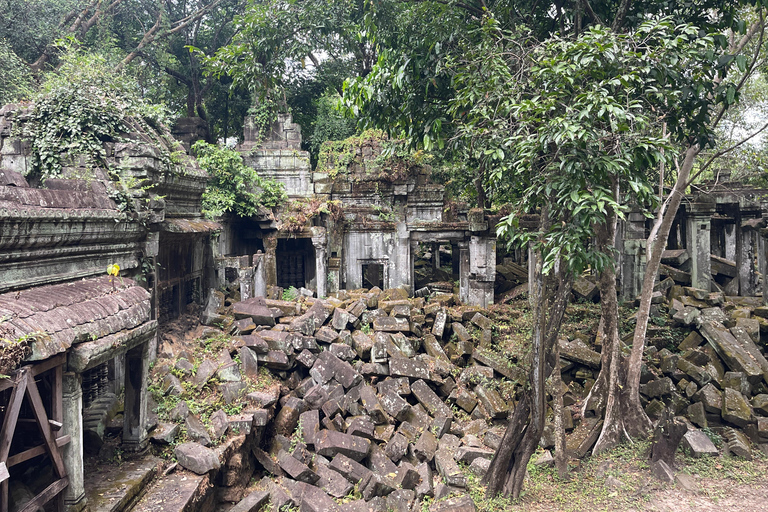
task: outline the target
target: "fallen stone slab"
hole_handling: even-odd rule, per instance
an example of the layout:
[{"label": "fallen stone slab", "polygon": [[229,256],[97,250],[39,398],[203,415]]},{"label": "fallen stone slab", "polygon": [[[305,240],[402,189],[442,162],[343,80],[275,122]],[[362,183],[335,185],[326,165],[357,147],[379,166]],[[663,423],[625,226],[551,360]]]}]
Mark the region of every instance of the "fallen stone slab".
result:
[{"label": "fallen stone slab", "polygon": [[210,474],[198,475],[193,475],[183,472],[175,472],[158,480],[149,488],[147,492],[131,510],[133,512],[144,512],[196,510],[213,510],[215,506],[215,499],[214,486]]},{"label": "fallen stone slab", "polygon": [[596,369],[600,369],[601,358],[600,354],[594,351],[590,348],[582,341],[578,339],[571,341],[560,339],[559,342],[560,356],[565,359],[571,361]]},{"label": "fallen stone slab", "polygon": [[331,468],[339,473],[352,483],[357,483],[367,476],[372,471],[358,462],[341,453],[334,456],[329,466]]},{"label": "fallen stone slab", "polygon": [[388,418],[387,414],[377,398],[375,389],[368,385],[362,385],[359,390],[360,394],[360,401],[368,415],[375,424],[379,424],[388,423]]},{"label": "fallen stone slab", "polygon": [[268,491],[253,491],[234,506],[227,512],[258,512],[265,503],[269,500],[270,494]]},{"label": "fallen stone slab", "polygon": [[342,454],[358,462],[366,457],[371,447],[371,442],[367,439],[339,432],[335,432],[330,430],[321,430],[315,437],[314,443],[316,452],[321,455],[328,457],[333,457],[339,454]]},{"label": "fallen stone slab", "polygon": [[387,511],[396,512],[410,512],[415,498],[415,493],[413,490],[403,489],[396,489],[386,496],[386,503]]},{"label": "fallen stone slab", "polygon": [[254,446],[251,450],[253,454],[256,459],[262,466],[266,471],[277,477],[281,477],[284,473],[280,467],[266,452],[259,448]]},{"label": "fallen stone slab", "polygon": [[472,353],[472,358],[480,364],[490,367],[495,371],[511,380],[518,382],[524,382],[528,375],[525,370],[512,364],[500,354],[481,348],[475,348]]},{"label": "fallen stone slab", "polygon": [[421,477],[416,467],[408,462],[402,461],[398,468],[397,475],[395,478],[395,483],[402,488],[407,489],[415,489],[420,481]]},{"label": "fallen stone slab", "polygon": [[443,338],[445,333],[445,329],[448,318],[446,311],[443,309],[436,311],[434,323],[432,327],[432,333],[438,341]]},{"label": "fallen stone slab", "polygon": [[329,495],[336,498],[342,498],[350,494],[355,486],[342,475],[328,466],[321,464],[316,464],[316,471],[320,478],[315,485],[321,488]]},{"label": "fallen stone slab", "polygon": [[453,418],[453,413],[451,410],[423,380],[418,380],[411,385],[411,389],[412,393],[416,398],[426,409],[433,416],[441,416]]},{"label": "fallen stone slab", "polygon": [[478,447],[466,446],[462,446],[457,448],[454,454],[455,461],[470,464],[477,458],[482,458],[491,460],[493,457],[496,451]]},{"label": "fallen stone slab", "polygon": [[411,330],[410,320],[406,318],[386,317],[379,317],[374,319],[373,326],[374,331],[389,332],[400,332],[409,333]]},{"label": "fallen stone slab", "polygon": [[161,463],[160,459],[153,457],[143,457],[138,460],[123,461],[119,466],[104,465],[99,468],[98,477],[86,479],[84,483],[85,491],[90,512],[111,512],[127,509],[141,494],[156,475]]},{"label": "fallen stone slab", "polygon": [[414,359],[400,358],[393,358],[389,360],[389,371],[392,376],[397,377],[407,377],[415,379],[430,379],[430,374],[428,366],[420,361]]},{"label": "fallen stone slab", "polygon": [[722,396],[722,404],[721,415],[724,420],[743,428],[752,420],[752,411],[750,405],[741,393],[730,388],[724,388]]},{"label": "fallen stone slab", "polygon": [[414,455],[422,462],[431,462],[438,448],[438,441],[435,435],[428,431],[424,431],[421,435],[418,440],[413,446]]},{"label": "fallen stone slab", "polygon": [[371,440],[375,439],[375,424],[366,417],[356,417],[349,421],[346,432],[347,434]]},{"label": "fallen stone slab", "polygon": [[393,480],[381,474],[374,473],[372,472],[365,476],[359,483],[359,488],[363,498],[367,501],[373,499],[371,498],[386,496],[395,490],[396,485]]},{"label": "fallen stone slab", "polygon": [[733,428],[729,428],[724,430],[724,436],[726,441],[726,445],[729,451],[735,455],[743,458],[747,460],[752,460],[751,444],[748,437],[742,432]]},{"label": "fallen stone slab", "polygon": [[335,501],[327,495],[324,491],[317,487],[300,482],[294,486],[291,495],[294,501],[302,512],[338,512],[339,508]]},{"label": "fallen stone slab", "polygon": [[275,430],[277,434],[288,436],[292,434],[296,427],[301,413],[305,411],[306,406],[303,400],[296,397],[290,397],[280,409],[275,419]]},{"label": "fallen stone slab", "polygon": [[503,400],[499,393],[495,390],[482,385],[477,385],[474,389],[475,394],[489,416],[493,419],[502,419],[507,417],[509,412],[509,406],[506,401]]},{"label": "fallen stone slab", "polygon": [[211,446],[211,440],[206,428],[205,427],[197,416],[191,414],[186,417],[185,424],[187,432],[187,437],[203,446]]},{"label": "fallen stone slab", "polygon": [[266,354],[269,350],[269,345],[266,340],[264,340],[262,336],[256,333],[248,335],[242,335],[239,337],[243,340],[244,346],[248,347],[252,350],[257,354]]},{"label": "fallen stone slab", "polygon": [[475,512],[477,509],[471,497],[467,495],[452,497],[432,503],[429,508],[429,512]]},{"label": "fallen stone slab", "polygon": [[280,468],[293,479],[302,482],[312,484],[318,481],[320,477],[305,464],[300,461],[284,450],[280,450],[277,457]]},{"label": "fallen stone slab", "polygon": [[175,423],[164,423],[160,422],[152,432],[150,436],[151,441],[160,444],[167,445],[173,443],[180,432],[180,426]]},{"label": "fallen stone slab", "polygon": [[387,456],[382,448],[375,443],[372,442],[367,463],[369,469],[373,472],[380,475],[387,475],[391,474],[395,475],[397,471],[397,467]]},{"label": "fallen stone slab", "polygon": [[699,327],[699,331],[729,368],[729,370],[743,372],[750,383],[755,384],[764,377],[762,371],[759,365],[740,344],[728,329],[718,322],[700,322]]},{"label": "fallen stone slab", "polygon": [[695,430],[689,429],[683,437],[683,446],[688,449],[694,458],[699,458],[707,456],[717,456],[719,453],[713,442],[704,433],[699,430]]},{"label": "fallen stone slab", "polygon": [[282,317],[282,312],[278,312],[267,307],[264,297],[257,297],[236,303],[231,307],[236,320],[249,318],[258,326],[262,325],[271,327],[276,325],[276,318]]},{"label": "fallen stone slab", "polygon": [[220,463],[217,455],[213,450],[195,442],[178,444],[174,450],[174,455],[181,466],[197,474],[202,475],[216,469],[220,469]]},{"label": "fallen stone slab", "polygon": [[405,421],[407,417],[411,407],[409,403],[393,390],[388,390],[387,392],[383,393],[379,400],[379,403],[386,413],[400,421]]}]

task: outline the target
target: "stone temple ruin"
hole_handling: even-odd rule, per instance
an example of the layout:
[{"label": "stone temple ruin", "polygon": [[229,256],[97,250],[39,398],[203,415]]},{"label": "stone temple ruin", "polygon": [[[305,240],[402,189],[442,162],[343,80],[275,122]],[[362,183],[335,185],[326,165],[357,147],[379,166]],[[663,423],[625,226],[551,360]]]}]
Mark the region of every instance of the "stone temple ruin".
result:
[{"label": "stone temple ruin", "polygon": [[[251,218],[204,219],[199,205],[208,178],[191,157],[169,162],[160,151],[182,148],[166,131],[153,134],[161,149],[139,136],[132,141],[104,143],[111,162],[138,186],[129,189],[98,169],[85,169],[74,161],[42,186],[28,174],[29,147],[11,128],[24,121],[25,107],[10,105],[0,110],[0,338],[2,342],[0,393],[0,510],[215,510],[218,503],[234,504],[232,512],[295,504],[303,510],[418,510],[425,496],[437,499],[429,510],[476,510],[467,492],[467,470],[480,475],[486,471],[526,373],[512,355],[496,351],[499,332],[494,304],[513,300],[527,289],[527,254],[497,252],[494,230],[498,217],[448,201],[425,164],[382,156],[381,139],[361,136],[326,154],[314,171],[301,147],[301,129],[282,114],[264,141],[248,118],[240,151],[246,164],[284,185],[291,202],[279,212],[265,211]],[[766,192],[723,181],[708,184],[687,199],[672,230],[654,299],[655,316],[668,314],[670,323],[690,333],[674,347],[650,325],[642,395],[651,418],[670,408],[694,427],[722,428],[730,451],[748,457],[752,444],[768,444],[768,365],[762,347],[768,328],[766,265]],[[597,376],[601,338],[593,333],[559,341],[570,412]],[[635,212],[622,225],[617,240],[620,296],[630,302],[639,294],[649,222]],[[582,457],[590,451],[599,424],[596,418],[565,414],[570,453]],[[201,123],[185,119],[173,131],[186,148],[202,134]],[[685,441],[694,454],[718,453],[693,427]],[[593,278],[579,278],[573,293],[584,301],[597,299]],[[116,467],[96,464],[106,454],[144,453]],[[174,456],[179,465],[168,465],[145,451],[149,447]],[[541,445],[553,445],[549,426]],[[119,266],[119,275],[106,275],[109,266]],[[204,411],[194,399],[216,405]],[[253,476],[273,475],[253,486]]]}]

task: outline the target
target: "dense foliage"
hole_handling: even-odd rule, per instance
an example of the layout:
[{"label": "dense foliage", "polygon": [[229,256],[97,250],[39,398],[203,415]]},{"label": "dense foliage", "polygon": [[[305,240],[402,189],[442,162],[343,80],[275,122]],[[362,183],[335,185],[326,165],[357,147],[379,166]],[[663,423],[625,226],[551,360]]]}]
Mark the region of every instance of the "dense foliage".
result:
[{"label": "dense foliage", "polygon": [[210,218],[216,218],[226,214],[233,214],[243,217],[249,217],[258,214],[261,208],[275,208],[287,200],[283,185],[267,179],[260,178],[254,169],[245,165],[239,153],[227,147],[209,144],[203,141],[197,141],[193,146],[193,151],[201,167],[209,173],[211,179],[203,195],[203,213]]},{"label": "dense foliage", "polygon": [[[21,134],[31,142],[30,177],[44,179],[61,175],[63,166],[81,167],[85,172],[96,167],[112,170],[104,143],[121,140],[124,135],[131,132],[141,132],[149,136],[169,120],[163,107],[148,103],[139,96],[135,81],[128,75],[116,72],[110,62],[100,55],[70,49],[62,55],[58,69],[47,74],[39,90],[35,93],[32,111],[21,126]],[[171,157],[163,144],[156,144],[169,162]]]}]

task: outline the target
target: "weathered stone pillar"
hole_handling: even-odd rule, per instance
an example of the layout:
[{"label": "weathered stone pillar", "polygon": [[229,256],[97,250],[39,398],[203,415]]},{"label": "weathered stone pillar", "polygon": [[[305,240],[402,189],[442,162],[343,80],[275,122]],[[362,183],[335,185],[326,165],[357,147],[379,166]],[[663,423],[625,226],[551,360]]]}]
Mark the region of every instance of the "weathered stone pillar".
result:
[{"label": "weathered stone pillar", "polygon": [[620,259],[621,265],[620,269],[621,296],[624,301],[632,301],[640,294],[646,263],[646,232],[645,225],[646,219],[643,213],[638,211],[631,211],[623,224],[624,238],[621,246],[622,254]]},{"label": "weathered stone pillar", "polygon": [[431,243],[432,257],[432,262],[433,270],[437,270],[440,269],[440,256],[439,249],[441,244],[434,242]]},{"label": "weathered stone pillar", "polygon": [[257,251],[257,253],[253,255],[253,293],[255,297],[266,297],[266,285],[265,256],[261,251]]},{"label": "weathered stone pillar", "polygon": [[469,243],[465,241],[458,243],[459,255],[459,296],[462,303],[467,303],[470,295],[469,283],[470,269],[470,256]]},{"label": "weathered stone pillar", "polygon": [[729,260],[735,261],[736,257],[736,234],[735,223],[729,222],[723,225],[724,245],[724,257]]},{"label": "weathered stone pillar", "polygon": [[146,426],[147,393],[148,371],[147,342],[128,351],[125,356],[126,371],[125,384],[124,414],[123,431],[123,447],[128,451],[141,451],[146,445],[148,440]]},{"label": "weathered stone pillar", "polygon": [[758,226],[762,219],[757,218],[742,220],[738,234],[736,261],[737,276],[739,280],[739,296],[755,296],[757,292],[757,276],[755,262],[758,250],[757,233]]},{"label": "weathered stone pillar", "polygon": [[327,242],[326,229],[319,227],[312,227],[312,241],[315,251],[316,279],[316,294],[318,298],[323,298],[327,296],[327,277],[328,273],[327,266]]},{"label": "weathered stone pillar", "polygon": [[760,260],[760,270],[763,276],[762,285],[762,302],[764,305],[768,305],[768,253],[765,251],[768,251],[768,229],[764,228],[759,230],[761,247],[760,245],[760,252],[762,256]]},{"label": "weathered stone pillar", "polygon": [[255,296],[253,287],[254,279],[254,272],[252,267],[249,266],[245,267],[238,268],[238,277],[240,289],[241,300],[245,300]]},{"label": "weathered stone pillar", "polygon": [[691,260],[691,279],[693,287],[709,291],[711,284],[711,265],[710,242],[711,217],[714,212],[714,204],[708,203],[691,203],[687,218],[686,244]]},{"label": "weathered stone pillar", "polygon": [[271,235],[263,238],[264,247],[266,252],[264,261],[265,267],[266,285],[277,286],[277,280],[276,249],[278,240],[276,235]]},{"label": "weathered stone pillar", "polygon": [[463,303],[485,307],[493,303],[494,293],[496,256],[495,247],[495,238],[488,236],[471,236],[469,244],[469,263],[468,290],[467,297],[462,299]]},{"label": "weathered stone pillar", "polygon": [[64,491],[65,509],[72,512],[82,510],[86,504],[84,484],[82,409],[82,398],[81,375],[73,372],[64,372],[62,380],[62,399],[63,421],[62,434],[71,436],[71,440],[63,449],[63,458],[69,481],[69,485]]},{"label": "weathered stone pillar", "polygon": [[459,263],[460,257],[457,243],[453,242],[451,245],[452,255],[452,276],[456,276],[460,275],[459,267]]},{"label": "weathered stone pillar", "polygon": [[[150,275],[146,276],[151,296],[151,310],[150,319],[156,320],[159,319],[159,300],[157,288],[158,275],[157,264],[157,257],[159,254],[159,244],[160,232],[154,232],[148,233],[143,248],[145,257],[151,269]],[[159,334],[157,332],[150,341],[149,353],[150,361],[154,361],[157,356],[158,338]]]},{"label": "weathered stone pillar", "polygon": [[[408,263],[408,272],[402,274],[407,276],[410,292],[413,294],[416,290],[416,281],[415,268],[416,256],[418,249],[418,241],[412,240],[405,240],[408,251],[407,259]],[[396,272],[393,278],[393,283],[399,279]]]},{"label": "weathered stone pillar", "polygon": [[[328,293],[334,293],[339,291],[341,280],[341,259],[337,257],[333,257],[328,259],[328,279],[326,284],[328,289]],[[385,288],[387,283],[384,283]]]}]

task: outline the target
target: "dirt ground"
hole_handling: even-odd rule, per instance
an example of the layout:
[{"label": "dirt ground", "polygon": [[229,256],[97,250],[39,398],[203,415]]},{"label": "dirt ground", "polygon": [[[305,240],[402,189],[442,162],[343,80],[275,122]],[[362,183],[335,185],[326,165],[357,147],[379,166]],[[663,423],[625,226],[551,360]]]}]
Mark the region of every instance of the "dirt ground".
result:
[{"label": "dirt ground", "polygon": [[729,512],[768,511],[768,458],[756,449],[754,460],[748,461],[725,455],[718,458],[693,459],[680,452],[677,457],[676,472],[678,483],[665,485],[652,476],[644,455],[645,446],[641,445],[621,447],[614,452],[582,461],[577,465],[571,464],[571,478],[569,482],[561,482],[556,478],[554,469],[529,466],[529,474],[522,497],[515,502],[489,501],[475,501],[483,511],[548,512],[606,511],[703,512]]}]

